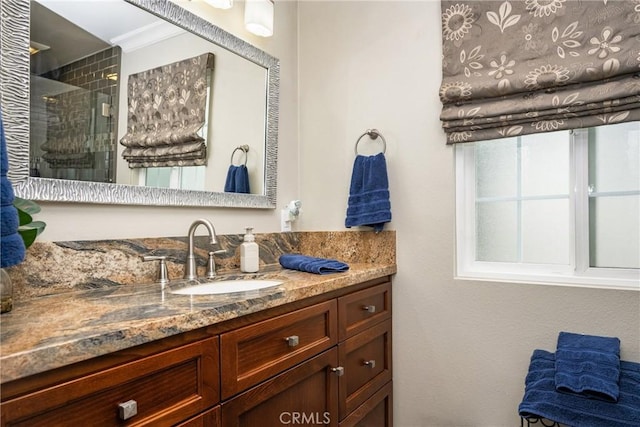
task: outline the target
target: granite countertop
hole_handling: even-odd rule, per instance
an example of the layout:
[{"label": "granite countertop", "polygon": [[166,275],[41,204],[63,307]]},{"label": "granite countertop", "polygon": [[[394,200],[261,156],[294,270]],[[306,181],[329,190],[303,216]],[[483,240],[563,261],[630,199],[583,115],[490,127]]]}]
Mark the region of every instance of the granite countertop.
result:
[{"label": "granite countertop", "polygon": [[259,278],[284,280],[282,284],[275,287],[242,293],[195,296],[171,294],[170,285],[162,291],[160,284],[140,284],[84,290],[41,296],[20,301],[11,312],[2,315],[0,339],[0,384],[120,350],[207,326],[366,281],[396,273],[396,263],[372,263],[351,263],[349,271],[342,273],[319,275],[284,269],[274,266],[267,268]]}]

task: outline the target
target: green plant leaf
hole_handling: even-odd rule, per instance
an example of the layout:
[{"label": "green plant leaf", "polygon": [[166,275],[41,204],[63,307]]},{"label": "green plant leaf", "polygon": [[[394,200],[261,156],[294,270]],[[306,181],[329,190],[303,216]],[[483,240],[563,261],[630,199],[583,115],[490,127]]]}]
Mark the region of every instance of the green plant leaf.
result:
[{"label": "green plant leaf", "polygon": [[27,226],[30,228],[32,228],[37,230],[37,235],[41,234],[44,230],[46,226],[46,223],[42,221],[34,221]]},{"label": "green plant leaf", "polygon": [[33,221],[33,219],[31,215],[24,211],[19,208],[16,208],[18,212],[19,221],[19,225],[22,226],[29,224]]},{"label": "green plant leaf", "polygon": [[40,206],[31,200],[23,199],[19,197],[14,197],[13,205],[19,210],[31,215],[35,214],[40,212],[41,210]]},{"label": "green plant leaf", "polygon": [[38,234],[38,233],[37,229],[34,229],[22,228],[18,230],[18,232],[21,236],[24,242],[25,248],[26,248],[30,247],[33,242],[34,242]]},{"label": "green plant leaf", "polygon": [[40,207],[35,202],[17,197],[15,197],[13,203],[14,206],[18,212],[19,220],[19,225],[18,232],[22,237],[25,247],[28,248],[35,241],[36,237],[44,231],[46,224],[42,221],[33,221],[32,215],[41,211]]},{"label": "green plant leaf", "polygon": [[26,248],[28,248],[35,240],[37,236],[43,232],[46,226],[45,222],[39,221],[34,221],[28,225],[19,227],[18,232],[22,237]]}]

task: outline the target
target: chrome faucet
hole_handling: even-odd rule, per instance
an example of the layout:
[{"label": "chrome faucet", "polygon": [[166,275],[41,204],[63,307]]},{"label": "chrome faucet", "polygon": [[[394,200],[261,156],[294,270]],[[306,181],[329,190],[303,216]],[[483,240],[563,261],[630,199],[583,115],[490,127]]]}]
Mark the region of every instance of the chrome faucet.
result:
[{"label": "chrome faucet", "polygon": [[197,279],[197,274],[196,261],[194,251],[194,235],[197,227],[202,224],[207,228],[210,238],[210,243],[213,245],[217,243],[216,233],[212,223],[205,219],[198,219],[193,222],[190,227],[188,233],[188,251],[185,264],[185,269],[184,278],[188,280],[193,280]]}]

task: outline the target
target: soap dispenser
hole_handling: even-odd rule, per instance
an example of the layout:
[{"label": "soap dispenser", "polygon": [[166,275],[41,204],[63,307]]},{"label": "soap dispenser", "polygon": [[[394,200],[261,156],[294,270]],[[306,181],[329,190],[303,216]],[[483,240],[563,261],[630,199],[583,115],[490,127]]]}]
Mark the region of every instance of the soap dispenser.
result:
[{"label": "soap dispenser", "polygon": [[253,273],[259,271],[259,249],[258,245],[255,241],[255,238],[252,232],[253,228],[251,227],[246,227],[246,233],[244,236],[243,242],[240,246],[240,268],[242,272],[249,273]]}]

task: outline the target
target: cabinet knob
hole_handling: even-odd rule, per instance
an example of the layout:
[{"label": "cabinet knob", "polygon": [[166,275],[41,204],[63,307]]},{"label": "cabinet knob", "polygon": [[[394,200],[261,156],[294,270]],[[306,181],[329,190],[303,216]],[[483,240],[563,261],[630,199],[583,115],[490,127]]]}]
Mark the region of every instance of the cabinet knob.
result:
[{"label": "cabinet knob", "polygon": [[344,367],[338,366],[340,367],[331,368],[331,372],[336,373],[337,376],[343,376],[344,374]]},{"label": "cabinet knob", "polygon": [[119,418],[122,420],[126,420],[136,415],[137,413],[137,402],[134,400],[129,400],[118,404]]},{"label": "cabinet knob", "polygon": [[369,313],[375,313],[376,311],[376,306],[374,305],[366,305],[362,307],[362,310],[366,311]]},{"label": "cabinet knob", "polygon": [[363,364],[365,366],[367,366],[373,369],[374,367],[375,369],[376,361],[374,360],[366,360],[368,361],[364,361]]},{"label": "cabinet knob", "polygon": [[287,342],[289,347],[296,347],[299,343],[299,338],[297,335],[293,335],[291,336],[285,338],[285,339]]}]

